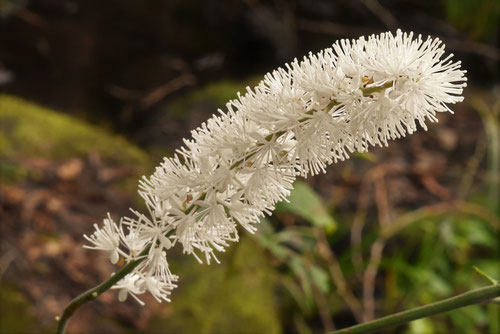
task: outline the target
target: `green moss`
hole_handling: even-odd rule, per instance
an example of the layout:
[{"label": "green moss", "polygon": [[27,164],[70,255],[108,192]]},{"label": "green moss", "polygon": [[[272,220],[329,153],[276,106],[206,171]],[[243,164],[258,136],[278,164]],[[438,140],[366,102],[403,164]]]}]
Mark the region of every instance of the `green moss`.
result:
[{"label": "green moss", "polygon": [[[141,175],[149,165],[148,156],[138,147],[128,142],[125,138],[111,134],[101,129],[71,117],[31,103],[16,97],[5,95],[0,95],[0,174],[3,182],[16,183],[22,180],[28,175],[34,176],[35,171],[30,171],[23,166],[22,162],[28,159],[40,158],[52,161],[62,161],[73,157],[83,158],[93,151],[98,153],[102,161],[109,164],[131,166]],[[137,179],[129,178],[121,184],[127,189],[135,189],[137,185]]]},{"label": "green moss", "polygon": [[0,161],[0,173],[1,179],[3,182],[12,183],[16,183],[19,181],[23,180],[28,174],[28,170],[11,163]]},{"label": "green moss", "polygon": [[40,330],[37,326],[33,316],[29,312],[29,302],[26,298],[18,289],[11,285],[6,283],[0,283],[0,292],[1,296],[0,301],[0,333],[29,333],[40,332]]},{"label": "green moss", "polygon": [[38,157],[54,160],[62,160],[74,157],[83,157],[93,150],[98,151],[102,160],[109,162],[140,165],[145,166],[147,159],[145,153],[135,146],[127,142],[124,138],[113,136],[102,130],[83,122],[28,102],[19,98],[0,94],[0,157],[14,159],[21,155],[25,158]]},{"label": "green moss", "polygon": [[459,29],[467,33],[472,38],[480,40],[486,40],[490,37],[494,36],[495,32],[498,31],[498,24],[500,17],[500,3],[496,0],[444,0],[444,7],[447,19],[449,22]]}]

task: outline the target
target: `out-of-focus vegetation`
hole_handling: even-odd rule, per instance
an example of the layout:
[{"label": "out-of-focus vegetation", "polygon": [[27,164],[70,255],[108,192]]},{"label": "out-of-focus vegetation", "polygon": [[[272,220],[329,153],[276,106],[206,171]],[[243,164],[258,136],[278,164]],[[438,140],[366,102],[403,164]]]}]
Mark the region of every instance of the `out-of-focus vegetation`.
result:
[{"label": "out-of-focus vegetation", "polygon": [[[281,203],[272,217],[263,220],[255,237],[242,230],[242,240],[220,256],[221,264],[202,265],[176,250],[168,254],[172,272],[180,275],[179,288],[174,291],[171,303],[159,304],[147,296],[145,308],[131,300],[119,304],[114,291],[102,295],[96,302],[86,305],[71,319],[69,332],[144,333],[319,333],[442,299],[489,283],[471,268],[475,265],[499,280],[499,145],[498,36],[498,1],[325,1],[240,1],[105,1],[13,1],[0,1],[1,24],[0,45],[0,87],[11,95],[0,95],[0,211],[1,223],[0,293],[0,333],[49,332],[54,329],[54,318],[72,297],[107,278],[115,269],[102,254],[82,249],[85,234],[109,212],[115,219],[127,214],[129,207],[143,207],[134,192],[139,176],[150,173],[161,157],[172,154],[188,133],[247,87],[256,84],[265,72],[310,50],[320,50],[338,38],[355,36],[397,28],[440,36],[468,71],[469,80],[464,103],[452,107],[456,115],[441,115],[439,124],[431,124],[430,129],[329,167],[326,174],[298,181],[288,203]],[[500,333],[499,304],[473,306],[396,328],[387,333]]]},{"label": "out-of-focus vegetation", "polygon": [[185,260],[177,256],[171,265],[179,268],[178,274],[182,276],[183,285],[176,298],[178,303],[167,312],[161,313],[152,320],[152,324],[146,332],[157,333],[159,328],[166,332],[180,333],[184,332],[215,333],[230,333],[234,332],[243,333],[281,333],[281,327],[278,300],[275,295],[277,276],[263,249],[253,240],[245,235],[238,245],[222,258],[223,265],[210,266],[200,265],[193,259]]},{"label": "out-of-focus vegetation", "polygon": [[495,0],[478,1],[474,0],[461,0],[457,1],[451,0],[446,0],[445,4],[447,20],[459,29],[468,33],[474,39],[482,40],[487,39],[498,33],[498,23],[500,20],[500,3]]}]

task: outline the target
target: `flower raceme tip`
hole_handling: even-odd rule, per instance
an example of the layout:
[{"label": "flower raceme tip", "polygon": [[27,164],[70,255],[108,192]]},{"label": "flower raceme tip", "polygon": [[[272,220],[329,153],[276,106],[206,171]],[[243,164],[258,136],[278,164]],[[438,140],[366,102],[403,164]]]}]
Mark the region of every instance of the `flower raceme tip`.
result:
[{"label": "flower raceme tip", "polygon": [[142,304],[137,295],[149,292],[159,301],[170,301],[169,296],[178,279],[170,270],[167,260],[167,250],[179,243],[185,253],[194,255],[199,262],[218,261],[215,253],[223,251],[232,242],[239,241],[237,224],[253,234],[255,226],[265,214],[271,214],[276,203],[287,198],[296,178],[325,172],[326,165],[348,158],[351,153],[367,151],[370,146],[388,146],[388,141],[413,133],[419,126],[427,130],[426,121],[435,122],[438,112],[452,112],[447,105],[463,101],[462,91],[466,84],[465,70],[461,70],[461,63],[451,61],[452,54],[445,56],[445,47],[439,39],[416,37],[398,30],[395,35],[389,32],[353,40],[338,40],[332,47],[292,62],[267,74],[257,86],[227,103],[225,111],[221,110],[195,130],[173,157],[165,159],[149,178],[143,176],[138,190],[149,210],[148,216],[132,210],[132,217],[123,217],[118,224],[108,217],[101,228],[96,225],[93,235],[84,237],[93,245],[84,247],[106,251],[114,265],[121,256],[125,261],[142,260],[140,264],[112,288],[119,289],[119,300],[124,301],[129,293]]}]

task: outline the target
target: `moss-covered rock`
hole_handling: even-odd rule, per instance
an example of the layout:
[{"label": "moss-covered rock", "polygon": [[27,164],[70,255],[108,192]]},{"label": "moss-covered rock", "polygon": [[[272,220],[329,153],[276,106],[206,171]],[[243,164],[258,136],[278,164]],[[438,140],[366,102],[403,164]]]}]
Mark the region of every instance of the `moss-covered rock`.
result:
[{"label": "moss-covered rock", "polygon": [[[54,310],[46,306],[59,307],[63,295],[75,296],[68,283],[72,281],[68,277],[60,278],[62,269],[75,263],[66,252],[65,247],[76,253],[84,242],[82,234],[90,230],[91,220],[101,220],[107,210],[113,213],[126,212],[132,201],[129,195],[136,193],[138,176],[150,165],[147,154],[137,146],[120,137],[79,120],[12,96],[0,95],[0,193],[2,229],[2,241],[5,241],[6,252],[22,253],[22,266],[11,265],[2,277],[0,304],[0,333],[44,333],[48,323],[54,324],[53,317]],[[49,286],[51,291],[35,302],[31,300],[35,294],[32,289],[41,291]],[[28,253],[34,254],[47,247],[53,250],[43,255],[37,255],[36,260],[27,260]],[[96,270],[89,261],[88,272],[91,277]],[[90,151],[96,153],[93,158],[89,156]],[[28,243],[24,237],[30,235]]]},{"label": "moss-covered rock", "polygon": [[30,303],[26,298],[14,285],[3,282],[0,286],[1,309],[0,310],[0,333],[27,333],[42,332],[41,328],[39,328],[34,317],[29,312],[29,307]]},{"label": "moss-covered rock", "polygon": [[110,134],[104,130],[68,116],[34,104],[16,97],[5,95],[0,95],[0,173],[4,181],[16,182],[22,179],[27,174],[27,170],[20,162],[29,159],[40,158],[52,161],[60,161],[72,158],[83,158],[91,152],[97,152],[102,161],[108,164],[133,166],[142,172],[148,165],[148,158],[145,152],[122,137]]},{"label": "moss-covered rock", "polygon": [[43,157],[49,159],[62,160],[77,156],[81,157],[94,150],[99,152],[102,159],[107,161],[130,164],[146,164],[147,160],[146,154],[137,147],[129,143],[123,138],[111,135],[105,131],[65,115],[12,96],[0,95],[0,157],[5,158],[17,157],[21,154],[25,157]]}]

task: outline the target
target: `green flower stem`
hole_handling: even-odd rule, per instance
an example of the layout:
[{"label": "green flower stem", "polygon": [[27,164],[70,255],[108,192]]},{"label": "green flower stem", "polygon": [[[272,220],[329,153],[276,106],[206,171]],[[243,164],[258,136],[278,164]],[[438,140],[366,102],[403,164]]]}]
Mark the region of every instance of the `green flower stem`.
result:
[{"label": "green flower stem", "polygon": [[393,86],[394,82],[390,81],[388,82],[387,82],[381,86],[376,86],[364,88],[361,88],[362,93],[363,91],[363,96],[368,96],[374,93],[378,93],[383,91],[388,88]]},{"label": "green flower stem", "polygon": [[446,312],[463,307],[484,302],[500,296],[500,284],[472,290],[467,292],[438,302],[398,313],[372,321],[328,333],[329,334],[364,334],[394,326],[403,324],[418,319]]},{"label": "green flower stem", "polygon": [[95,287],[83,293],[71,301],[65,308],[61,317],[55,318],[58,322],[56,334],[61,334],[65,333],[68,320],[77,309],[84,304],[96,298],[101,294],[109,289],[128,274],[134,270],[145,258],[144,256],[149,252],[149,247],[148,247],[139,254],[138,259],[132,260],[129,262],[107,280]]}]

